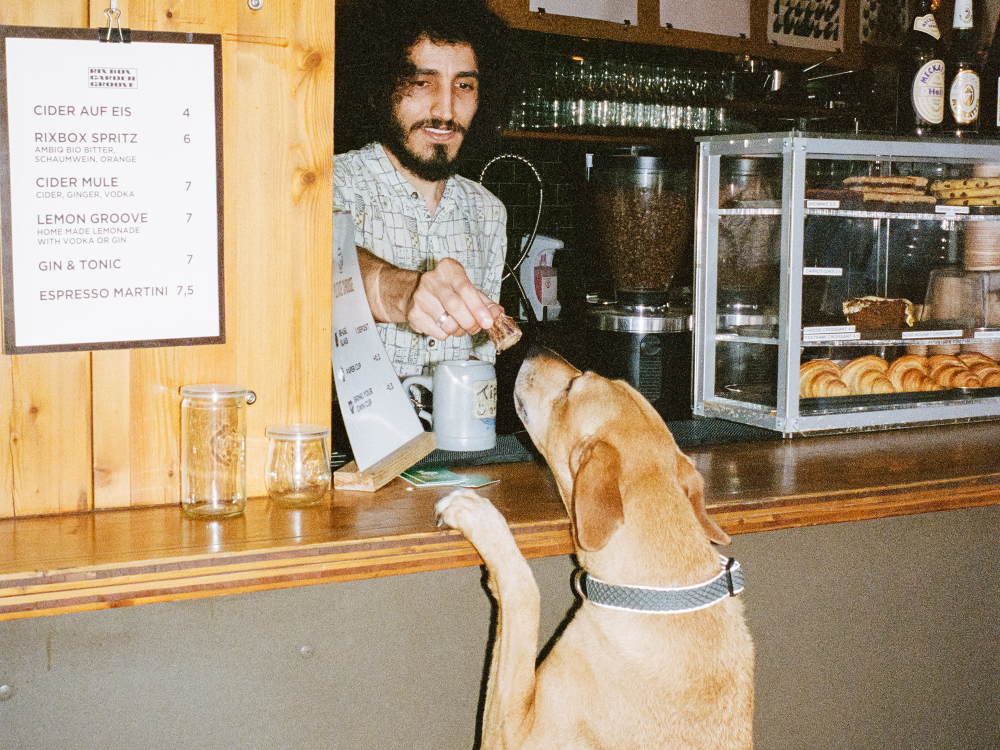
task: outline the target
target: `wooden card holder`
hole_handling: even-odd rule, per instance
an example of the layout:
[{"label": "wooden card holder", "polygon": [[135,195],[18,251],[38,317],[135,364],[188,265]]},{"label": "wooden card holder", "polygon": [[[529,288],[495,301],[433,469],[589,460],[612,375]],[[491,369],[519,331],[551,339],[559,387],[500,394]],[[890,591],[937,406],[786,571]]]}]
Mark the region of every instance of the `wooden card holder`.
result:
[{"label": "wooden card holder", "polygon": [[435,435],[431,432],[423,432],[377,462],[363,472],[359,472],[356,461],[352,461],[334,472],[333,477],[334,488],[338,489],[374,492],[398,476],[433,451],[436,447]]}]

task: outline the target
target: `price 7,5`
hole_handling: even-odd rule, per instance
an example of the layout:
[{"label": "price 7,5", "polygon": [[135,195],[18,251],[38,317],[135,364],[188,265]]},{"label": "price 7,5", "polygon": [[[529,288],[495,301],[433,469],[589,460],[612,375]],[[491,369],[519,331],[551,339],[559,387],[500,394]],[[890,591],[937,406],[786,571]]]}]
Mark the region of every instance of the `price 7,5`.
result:
[{"label": "price 7,5", "polygon": [[177,285],[177,296],[185,297],[194,295],[194,285]]}]

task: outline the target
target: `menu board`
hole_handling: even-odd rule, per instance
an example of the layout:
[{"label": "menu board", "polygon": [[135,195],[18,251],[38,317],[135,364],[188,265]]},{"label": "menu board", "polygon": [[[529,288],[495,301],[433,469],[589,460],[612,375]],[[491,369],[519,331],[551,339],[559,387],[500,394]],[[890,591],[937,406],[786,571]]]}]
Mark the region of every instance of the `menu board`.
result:
[{"label": "menu board", "polygon": [[225,343],[222,226],[221,38],[216,35],[130,32],[131,42],[99,42],[97,30],[0,27],[0,144],[4,353],[10,354],[55,351]]}]

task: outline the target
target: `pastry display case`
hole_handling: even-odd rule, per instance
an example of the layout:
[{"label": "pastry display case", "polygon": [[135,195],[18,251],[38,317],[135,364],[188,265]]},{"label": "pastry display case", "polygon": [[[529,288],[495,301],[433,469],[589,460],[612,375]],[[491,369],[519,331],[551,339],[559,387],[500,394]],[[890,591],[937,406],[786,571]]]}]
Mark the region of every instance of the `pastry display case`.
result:
[{"label": "pastry display case", "polygon": [[772,429],[786,435],[863,430],[905,425],[973,421],[1000,417],[1000,173],[1000,142],[844,136],[795,132],[699,138],[696,237],[694,413]]}]

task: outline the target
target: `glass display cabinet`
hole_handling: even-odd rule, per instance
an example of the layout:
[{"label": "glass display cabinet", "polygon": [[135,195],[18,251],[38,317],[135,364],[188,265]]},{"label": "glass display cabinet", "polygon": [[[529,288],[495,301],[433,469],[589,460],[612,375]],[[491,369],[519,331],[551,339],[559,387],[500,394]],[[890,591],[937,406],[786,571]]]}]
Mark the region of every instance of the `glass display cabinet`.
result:
[{"label": "glass display cabinet", "polygon": [[797,132],[699,138],[696,238],[694,413],[772,429],[786,435],[875,429],[901,425],[970,421],[1000,417],[1000,215],[1000,142],[844,136]]}]

